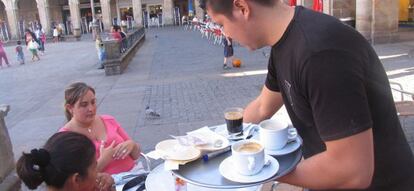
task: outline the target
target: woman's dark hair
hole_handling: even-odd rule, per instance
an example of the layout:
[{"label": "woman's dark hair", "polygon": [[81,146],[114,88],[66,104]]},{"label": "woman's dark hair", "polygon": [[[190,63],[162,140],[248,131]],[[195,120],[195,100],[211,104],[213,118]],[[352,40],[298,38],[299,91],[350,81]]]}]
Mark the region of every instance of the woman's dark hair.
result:
[{"label": "woman's dark hair", "polygon": [[[93,92],[95,94],[95,89],[85,83],[81,82],[76,82],[71,84],[65,89],[65,105],[68,104],[73,106],[76,102],[84,96],[89,90]],[[70,121],[72,117],[72,114],[68,111],[66,107],[65,108],[65,115],[68,121]]]},{"label": "woman's dark hair", "polygon": [[95,156],[95,149],[94,145],[90,139],[84,135],[72,132],[59,132],[50,137],[42,149],[34,149],[29,153],[24,153],[17,162],[17,174],[28,188],[34,190],[44,181],[49,186],[59,189],[63,187],[67,179],[73,174],[78,173],[82,177],[88,177],[88,167],[96,161]]},{"label": "woman's dark hair", "polygon": [[[207,6],[210,10],[212,10],[216,13],[224,14],[225,15],[229,17],[232,17],[233,2],[235,2],[232,0],[199,0],[200,6],[203,10],[207,10]],[[252,1],[265,6],[273,6],[275,2],[280,0],[252,0]]]}]

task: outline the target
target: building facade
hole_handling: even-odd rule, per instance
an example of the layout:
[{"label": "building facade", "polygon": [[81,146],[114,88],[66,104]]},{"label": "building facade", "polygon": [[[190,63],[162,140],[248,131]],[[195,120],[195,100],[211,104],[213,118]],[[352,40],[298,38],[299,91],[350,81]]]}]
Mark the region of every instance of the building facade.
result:
[{"label": "building facade", "polygon": [[17,39],[23,36],[24,30],[29,29],[34,30],[40,24],[46,33],[51,34],[53,27],[58,26],[63,26],[65,34],[69,34],[76,30],[81,30],[83,33],[90,32],[90,24],[93,18],[97,20],[102,30],[109,30],[112,25],[124,23],[131,25],[141,25],[145,14],[148,15],[153,14],[157,16],[162,13],[162,21],[164,25],[173,25],[177,20],[178,16],[190,14],[197,14],[198,17],[202,17],[203,11],[199,9],[197,0],[0,0],[0,38],[5,39]]},{"label": "building facade", "polygon": [[[40,23],[46,33],[51,34],[53,26],[63,26],[65,34],[70,34],[79,29],[82,33],[90,32],[90,24],[93,17],[97,20],[102,30],[109,30],[111,25],[125,23],[129,25],[142,25],[143,21],[156,17],[162,19],[162,24],[167,25],[178,24],[182,16],[195,16],[203,19],[204,11],[199,8],[198,0],[0,0],[0,38],[7,39],[16,39],[21,37],[25,29],[35,29]],[[312,8],[316,2],[320,2],[323,6],[323,12],[354,23],[355,28],[371,41],[388,41],[394,39],[398,28],[398,24],[399,20],[410,19],[409,7],[414,7],[413,0],[383,0],[379,1],[373,0],[284,0],[289,4],[293,3],[307,7]]]}]

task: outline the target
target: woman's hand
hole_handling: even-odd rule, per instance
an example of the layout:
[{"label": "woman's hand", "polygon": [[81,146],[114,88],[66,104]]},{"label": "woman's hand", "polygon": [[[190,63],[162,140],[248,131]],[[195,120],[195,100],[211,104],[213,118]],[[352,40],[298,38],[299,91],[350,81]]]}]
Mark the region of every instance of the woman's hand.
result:
[{"label": "woman's hand", "polygon": [[100,146],[100,156],[98,160],[98,169],[106,167],[106,166],[109,162],[113,160],[113,156],[116,150],[115,149],[115,141],[113,141],[109,146],[105,148],[104,145],[103,141]]},{"label": "woman's hand", "polygon": [[111,191],[115,183],[113,178],[109,174],[105,173],[99,173],[97,174],[96,185],[97,190],[102,191]]},{"label": "woman's hand", "polygon": [[113,156],[113,158],[117,160],[119,159],[123,159],[129,155],[136,149],[137,149],[137,144],[132,140],[128,140],[119,144],[115,147],[115,152]]}]

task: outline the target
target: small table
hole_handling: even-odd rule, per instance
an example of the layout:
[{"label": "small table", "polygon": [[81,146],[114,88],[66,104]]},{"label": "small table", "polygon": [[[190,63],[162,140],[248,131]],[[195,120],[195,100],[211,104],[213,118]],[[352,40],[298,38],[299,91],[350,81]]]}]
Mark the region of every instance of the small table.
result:
[{"label": "small table", "polygon": [[250,183],[241,183],[235,182],[228,180],[221,175],[219,171],[219,166],[222,161],[231,155],[231,152],[226,153],[216,157],[206,162],[200,159],[186,164],[181,166],[179,170],[174,170],[172,171],[174,175],[194,185],[210,188],[229,189],[251,187],[251,186],[260,185],[270,181],[274,180],[287,174],[293,170],[300,161],[302,157],[302,148],[300,147],[299,149],[293,152],[286,155],[280,156],[275,156],[279,163],[279,171],[272,177],[268,179],[262,181]]}]

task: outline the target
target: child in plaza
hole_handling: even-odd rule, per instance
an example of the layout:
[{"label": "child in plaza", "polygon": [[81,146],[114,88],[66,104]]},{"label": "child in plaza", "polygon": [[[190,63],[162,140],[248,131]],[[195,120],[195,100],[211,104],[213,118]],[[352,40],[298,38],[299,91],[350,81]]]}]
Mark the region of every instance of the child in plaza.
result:
[{"label": "child in plaza", "polygon": [[0,40],[0,66],[2,69],[2,60],[4,59],[5,62],[8,67],[10,67],[10,65],[8,61],[8,59],[3,47],[3,42],[4,41]]},{"label": "child in plaza", "polygon": [[24,53],[23,54],[23,49],[21,45],[21,41],[17,41],[17,45],[15,49],[16,53],[16,56],[18,61],[21,65],[24,64],[25,64]]},{"label": "child in plaza", "polygon": [[28,47],[29,50],[32,54],[32,61],[35,61],[35,58],[37,58],[37,60],[40,60],[40,56],[39,58],[37,50],[39,47],[39,46],[37,42],[33,39],[30,42],[29,40]]},{"label": "child in plaza", "polygon": [[232,61],[234,50],[233,52],[233,48],[232,39],[230,37],[226,36],[225,37],[223,40],[224,48],[224,60],[223,69],[230,69],[229,65],[228,67],[227,65],[227,61],[230,60],[230,62]]},{"label": "child in plaza", "polygon": [[104,47],[100,36],[97,36],[96,41],[96,47],[98,55],[99,62],[99,66],[98,69],[104,69],[104,67],[103,62],[106,57],[106,52]]}]

